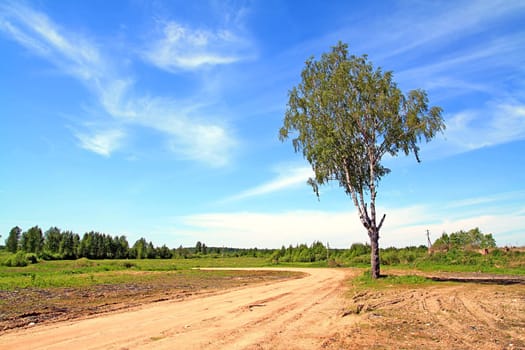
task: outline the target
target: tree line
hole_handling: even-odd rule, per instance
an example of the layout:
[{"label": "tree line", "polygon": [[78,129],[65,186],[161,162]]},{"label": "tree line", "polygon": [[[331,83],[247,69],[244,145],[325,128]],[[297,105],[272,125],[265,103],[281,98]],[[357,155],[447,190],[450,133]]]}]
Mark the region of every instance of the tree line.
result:
[{"label": "tree line", "polygon": [[[158,247],[144,238],[140,238],[131,246],[124,235],[117,236],[91,231],[82,235],[52,227],[44,232],[37,225],[25,231],[17,226],[12,228],[5,242],[5,249],[17,256],[4,261],[3,265],[14,266],[23,266],[38,259],[53,260],[86,258],[91,259],[156,259],[214,257],[252,257],[265,258],[272,263],[313,263],[320,262],[332,265],[361,265],[370,264],[369,255],[371,251],[371,244],[355,243],[346,249],[334,249],[317,240],[310,245],[302,244],[283,246],[279,249],[211,247],[198,240],[194,247],[186,247],[170,248],[165,245]],[[431,249],[425,245],[401,248],[388,248],[382,249],[381,263],[387,265],[403,263],[412,263],[419,259],[447,260],[449,255],[457,255],[457,251],[469,251],[487,248],[496,248],[496,242],[491,234],[483,234],[478,227],[467,231],[462,230],[450,234],[444,233],[432,245]]]},{"label": "tree line", "polygon": [[[310,262],[327,261],[330,249],[321,242],[317,241],[310,245],[302,244],[284,246],[280,249],[273,249],[214,247],[210,247],[198,240],[194,247],[183,247],[182,245],[175,249],[171,249],[164,245],[160,247],[154,246],[152,242],[142,238],[138,239],[133,245],[129,244],[126,236],[113,236],[93,231],[85,233],[82,237],[78,234],[68,231],[63,231],[57,227],[52,227],[44,232],[39,226],[35,226],[23,232],[21,228],[17,226],[11,229],[5,243],[6,250],[12,253],[19,253],[33,254],[37,257],[46,260],[76,259],[80,258],[97,259],[150,259],[191,258],[203,256],[217,256],[238,257],[245,256],[267,258],[274,262]],[[331,250],[333,256],[339,256],[346,250],[338,249]],[[365,249],[363,251],[370,252]]]},{"label": "tree line", "polygon": [[18,225],[11,229],[5,242],[5,248],[8,252],[19,255],[19,260],[13,265],[19,265],[24,263],[28,255],[33,262],[38,258],[45,260],[72,260],[81,258],[96,259],[151,259],[192,258],[203,256],[219,256],[238,257],[242,256],[265,257],[270,255],[274,250],[253,248],[247,249],[220,247],[209,247],[199,240],[194,247],[185,247],[181,245],[177,248],[170,248],[165,245],[159,247],[144,238],[140,238],[131,246],[124,235],[117,236],[91,231],[86,233],[82,236],[71,231],[64,231],[57,227],[52,227],[44,232],[38,225],[23,231]]},{"label": "tree line", "polygon": [[144,238],[140,238],[131,247],[125,235],[116,236],[92,231],[85,233],[81,238],[79,234],[68,231],[63,231],[56,227],[51,227],[44,233],[40,227],[35,226],[23,232],[20,227],[14,226],[10,231],[5,243],[6,250],[12,253],[22,252],[27,253],[32,253],[41,258],[47,260],[74,259],[82,258],[97,259],[121,259],[132,258],[130,259],[161,258],[168,259],[173,257],[173,252],[165,245],[156,248],[150,240],[149,242]]},{"label": "tree line", "polygon": [[438,250],[465,249],[465,248],[478,249],[496,248],[496,242],[492,235],[493,234],[483,234],[478,227],[467,231],[461,230],[452,234],[443,233],[442,236],[435,241],[432,248]]}]

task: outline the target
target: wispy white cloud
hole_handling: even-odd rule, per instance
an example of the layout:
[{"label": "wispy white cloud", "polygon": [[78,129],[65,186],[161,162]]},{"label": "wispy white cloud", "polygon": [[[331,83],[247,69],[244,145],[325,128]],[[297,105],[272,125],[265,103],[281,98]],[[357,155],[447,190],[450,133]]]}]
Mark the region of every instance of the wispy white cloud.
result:
[{"label": "wispy white cloud", "polygon": [[[415,51],[427,46],[435,46],[483,31],[488,27],[499,21],[505,21],[505,18],[525,10],[525,5],[520,1],[481,1],[462,1],[451,3],[444,2],[413,4],[401,6],[386,19],[382,19],[374,24],[376,27],[374,32],[376,36],[375,45],[388,45],[388,50],[383,51],[385,59]],[[406,6],[410,6],[410,10],[406,10]]]},{"label": "wispy white cloud", "polygon": [[8,21],[4,18],[0,18],[0,28],[11,37],[18,42],[24,46],[42,55],[46,55],[48,52],[47,48],[43,45],[37,40],[33,39],[31,36],[27,35],[22,31]]},{"label": "wispy white cloud", "polygon": [[[491,204],[497,204],[513,202],[521,202],[525,201],[525,191],[515,191],[511,192],[507,192],[484,196],[481,197],[469,198],[451,203],[446,206],[449,208],[458,208],[478,206],[482,204],[484,205]],[[506,210],[506,206],[501,209]]]},{"label": "wispy white cloud", "polygon": [[[525,139],[525,104],[517,102],[509,102],[511,103],[488,104],[482,109],[475,109],[462,111],[452,115],[447,118],[447,129],[445,135],[446,140],[444,143],[452,143],[456,152],[468,151],[484,147],[492,146],[509,142]],[[443,142],[440,142],[433,147],[438,147],[443,146]]]},{"label": "wispy white cloud", "polygon": [[112,85],[108,85],[101,91],[100,100],[105,109],[115,118],[123,123],[147,127],[163,133],[166,137],[166,147],[182,159],[195,160],[216,167],[227,165],[231,160],[237,142],[230,129],[227,125],[217,122],[213,123],[203,116],[201,110],[206,106],[199,102],[187,101],[181,101],[171,98],[146,96],[137,98],[130,98],[132,81],[115,80]]},{"label": "wispy white cloud", "polygon": [[[81,147],[99,154],[107,156],[120,147],[122,140],[127,136],[123,125],[145,127],[157,130],[165,135],[167,147],[176,153],[180,158],[197,161],[214,166],[225,166],[230,160],[236,140],[225,124],[209,120],[221,117],[205,114],[202,104],[190,100],[181,101],[170,98],[143,96],[137,96],[134,80],[128,75],[120,73],[113,59],[103,54],[101,50],[86,38],[71,31],[61,28],[45,15],[21,4],[7,3],[0,6],[0,30],[33,53],[47,59],[63,72],[76,78],[88,88],[97,99],[104,113],[110,118],[101,133],[99,120],[97,127],[82,133],[74,132]],[[197,32],[190,33],[183,29],[181,33],[177,34],[177,28],[173,27],[168,29],[167,40],[181,41],[185,44],[206,48],[232,45],[238,41],[234,35],[226,31],[217,33]],[[228,59],[218,54],[215,58],[196,60],[192,62],[217,62]],[[84,128],[90,129],[90,123],[84,123]],[[185,59],[190,60],[192,55],[188,55]],[[179,34],[182,39],[176,39]],[[117,122],[117,127],[112,126]]]},{"label": "wispy white cloud", "polygon": [[283,190],[300,185],[305,185],[308,179],[313,176],[313,172],[311,168],[307,166],[295,167],[285,166],[281,166],[276,169],[277,176],[269,181],[246,190],[227,198],[225,201],[235,201],[268,194]]},{"label": "wispy white cloud", "polygon": [[108,130],[96,132],[90,134],[78,132],[75,133],[76,138],[80,141],[80,146],[85,149],[101,155],[107,157],[108,157],[116,150],[121,147],[121,142],[124,137],[124,132],[120,130],[116,129],[111,129],[113,130]]},{"label": "wispy white cloud", "polygon": [[[446,155],[464,152],[514,141],[525,139],[525,125],[523,89],[519,87],[523,73],[521,62],[525,48],[524,34],[522,30],[498,32],[499,26],[504,24],[507,19],[525,12],[525,4],[519,1],[475,2],[468,1],[453,5],[445,4],[434,4],[434,15],[421,21],[416,21],[409,34],[405,29],[399,29],[405,42],[411,43],[400,47],[398,51],[389,51],[388,55],[396,55],[409,52],[415,55],[428,55],[436,45],[444,47],[449,45],[451,49],[426,59],[422,65],[411,63],[412,67],[399,71],[396,75],[404,85],[413,87],[415,81],[421,88],[430,89],[430,95],[451,106],[453,99],[470,98],[476,107],[450,111],[445,110],[447,129],[442,139],[425,147],[440,155]],[[486,32],[490,27],[496,34],[488,36],[482,43],[476,37],[479,33]],[[403,17],[392,19],[397,25],[403,22]],[[416,40],[407,40],[415,35],[419,36]],[[462,47],[455,46],[461,39]]]},{"label": "wispy white cloud", "polygon": [[229,64],[248,58],[252,55],[250,42],[230,29],[223,29],[213,30],[192,28],[173,21],[161,23],[162,28],[160,37],[154,40],[144,51],[143,57],[149,62],[162,69],[173,72],[181,70],[193,70],[205,66],[209,66]]},{"label": "wispy white cloud", "polygon": [[105,75],[109,71],[107,64],[102,59],[97,48],[86,39],[71,32],[67,32],[54,23],[44,14],[36,11],[20,3],[8,2],[0,6],[0,28],[14,40],[35,53],[48,59],[67,73],[76,77],[83,81],[95,82]]},{"label": "wispy white cloud", "polygon": [[[493,95],[500,93],[499,86],[493,86],[494,80],[490,78],[491,72],[497,69],[508,69],[512,71],[521,71],[519,60],[525,48],[525,43],[523,39],[525,32],[519,32],[514,34],[495,38],[479,43],[474,41],[459,49],[451,50],[446,56],[442,56],[438,59],[430,60],[425,64],[412,67],[396,72],[396,76],[403,82],[410,83],[417,81],[424,88],[440,91],[444,90],[463,91],[475,91],[488,93]],[[506,79],[512,78],[507,75]],[[487,85],[487,81],[492,82]]]},{"label": "wispy white cloud", "polygon": [[225,129],[218,125],[200,124],[193,123],[190,127],[171,131],[176,137],[171,139],[169,146],[174,153],[178,154],[183,158],[194,160],[199,160],[207,163],[213,166],[220,167],[228,164],[233,150],[238,143],[227,133]]}]

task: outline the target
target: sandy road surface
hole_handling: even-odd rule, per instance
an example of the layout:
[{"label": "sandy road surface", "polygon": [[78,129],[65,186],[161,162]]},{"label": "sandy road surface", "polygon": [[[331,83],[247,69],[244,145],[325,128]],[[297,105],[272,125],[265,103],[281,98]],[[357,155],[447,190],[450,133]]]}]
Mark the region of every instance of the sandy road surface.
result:
[{"label": "sandy road surface", "polygon": [[370,290],[355,294],[352,299],[355,307],[359,305],[363,317],[358,324],[352,325],[333,337],[337,349],[450,349],[525,350],[525,288],[522,284],[507,285],[468,283],[447,283],[415,288],[402,286],[392,289]]},{"label": "sandy road surface", "polygon": [[327,339],[338,330],[355,322],[352,317],[341,317],[345,302],[341,295],[344,291],[343,282],[356,271],[341,269],[286,269],[308,273],[306,277],[282,282],[248,287],[214,295],[180,301],[169,301],[146,305],[131,311],[108,314],[87,319],[64,322],[13,331],[0,336],[0,349],[200,349],[322,349]]}]

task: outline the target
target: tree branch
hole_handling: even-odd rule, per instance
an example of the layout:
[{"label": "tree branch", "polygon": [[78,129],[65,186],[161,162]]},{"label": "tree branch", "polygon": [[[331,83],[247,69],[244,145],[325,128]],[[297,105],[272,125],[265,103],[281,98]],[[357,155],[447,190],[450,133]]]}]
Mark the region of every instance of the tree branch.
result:
[{"label": "tree branch", "polygon": [[384,214],[381,220],[380,221],[380,222],[377,228],[378,230],[378,232],[381,228],[386,217],[386,214]]}]

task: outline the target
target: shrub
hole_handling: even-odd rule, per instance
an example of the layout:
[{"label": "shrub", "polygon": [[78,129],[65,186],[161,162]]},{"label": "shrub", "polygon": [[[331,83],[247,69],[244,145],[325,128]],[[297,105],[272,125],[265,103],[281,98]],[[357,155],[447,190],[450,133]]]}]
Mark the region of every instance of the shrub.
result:
[{"label": "shrub", "polygon": [[392,265],[399,264],[400,260],[396,251],[392,250],[393,251],[385,251],[380,255],[381,263],[381,264],[386,265]]},{"label": "shrub", "polygon": [[478,227],[467,231],[462,230],[449,234],[443,233],[441,237],[436,240],[433,245],[433,248],[438,250],[449,249],[459,249],[463,250],[467,249],[476,249],[495,248],[496,244],[495,240],[491,234],[483,234]]},{"label": "shrub", "polygon": [[8,267],[24,267],[28,265],[28,261],[26,258],[26,253],[22,251],[20,251],[6,259],[2,264]]},{"label": "shrub", "polygon": [[359,243],[355,243],[353,244],[352,244],[349,250],[349,257],[352,258],[362,255],[369,255],[371,251],[370,245],[366,244]]},{"label": "shrub", "polygon": [[364,255],[360,255],[362,256],[357,256],[353,258],[350,260],[351,264],[361,265],[364,264],[370,264],[370,256]]},{"label": "shrub", "polygon": [[405,250],[401,250],[399,253],[399,258],[402,263],[413,263],[416,259],[416,253],[409,251]]}]

